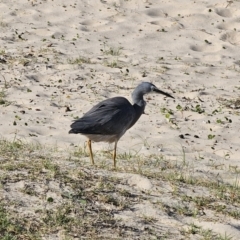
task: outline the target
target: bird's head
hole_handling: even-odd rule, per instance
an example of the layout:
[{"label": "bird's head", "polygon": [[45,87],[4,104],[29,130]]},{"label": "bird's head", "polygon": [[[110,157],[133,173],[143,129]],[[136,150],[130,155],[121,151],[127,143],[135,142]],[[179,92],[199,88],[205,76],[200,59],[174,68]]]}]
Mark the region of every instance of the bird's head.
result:
[{"label": "bird's head", "polygon": [[167,93],[157,88],[154,84],[147,82],[142,82],[142,83],[138,85],[135,89],[132,94],[133,99],[142,99],[143,97],[143,95],[150,93],[158,93],[164,95],[168,97],[174,98],[174,97]]}]

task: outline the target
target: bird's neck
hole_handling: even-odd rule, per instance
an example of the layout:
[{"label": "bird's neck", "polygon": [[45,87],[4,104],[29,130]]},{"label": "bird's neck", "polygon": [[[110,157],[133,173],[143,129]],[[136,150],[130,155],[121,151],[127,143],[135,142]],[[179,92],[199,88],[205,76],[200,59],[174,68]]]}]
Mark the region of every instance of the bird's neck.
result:
[{"label": "bird's neck", "polygon": [[138,92],[137,93],[136,88],[132,94],[133,106],[136,105],[138,105],[135,107],[140,106],[138,107],[143,108],[143,112],[146,104],[146,103],[143,98],[143,94],[142,92]]},{"label": "bird's neck", "polygon": [[133,106],[133,107],[135,111],[135,117],[132,122],[129,128],[131,128],[137,121],[144,112],[145,107],[146,103],[143,98],[143,93],[141,91],[137,91],[137,87],[133,92],[132,94]]},{"label": "bird's neck", "polygon": [[133,107],[135,111],[135,116],[130,126],[128,127],[130,128],[137,122],[140,117],[144,112],[145,106],[146,104],[144,100],[143,100],[142,104],[139,105],[135,103],[134,102]]},{"label": "bird's neck", "polygon": [[133,91],[132,96],[133,104],[136,104],[140,106],[145,103],[143,97],[143,93],[139,91],[137,91],[137,88]]}]

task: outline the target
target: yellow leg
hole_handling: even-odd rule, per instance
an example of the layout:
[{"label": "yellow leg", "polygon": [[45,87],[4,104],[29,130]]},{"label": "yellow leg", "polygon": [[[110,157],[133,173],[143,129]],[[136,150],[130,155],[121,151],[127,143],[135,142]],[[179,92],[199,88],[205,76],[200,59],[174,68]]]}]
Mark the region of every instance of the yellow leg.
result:
[{"label": "yellow leg", "polygon": [[117,145],[117,141],[115,141],[114,150],[113,154],[114,168],[116,168],[116,153]]},{"label": "yellow leg", "polygon": [[91,144],[91,140],[89,138],[88,142],[88,146],[90,154],[90,157],[92,165],[94,165],[94,161],[93,156]]}]

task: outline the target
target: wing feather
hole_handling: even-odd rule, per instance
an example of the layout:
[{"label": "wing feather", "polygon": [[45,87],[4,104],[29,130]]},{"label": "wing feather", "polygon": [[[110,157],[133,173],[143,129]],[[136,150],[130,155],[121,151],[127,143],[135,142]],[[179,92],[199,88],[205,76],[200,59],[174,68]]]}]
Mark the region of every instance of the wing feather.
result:
[{"label": "wing feather", "polygon": [[117,135],[122,136],[131,124],[133,120],[135,115],[135,111],[133,107],[128,100],[122,97],[117,97],[113,98],[107,99],[101,102],[96,105],[91,109],[81,118],[75,121],[71,126],[72,130],[70,130],[70,133],[94,134],[107,135]]}]

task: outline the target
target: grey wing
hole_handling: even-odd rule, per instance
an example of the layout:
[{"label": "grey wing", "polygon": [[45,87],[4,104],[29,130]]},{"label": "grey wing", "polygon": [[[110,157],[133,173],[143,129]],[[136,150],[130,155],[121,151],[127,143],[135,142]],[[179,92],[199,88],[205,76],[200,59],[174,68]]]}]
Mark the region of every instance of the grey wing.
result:
[{"label": "grey wing", "polygon": [[131,124],[133,120],[135,115],[135,111],[133,107],[127,99],[121,97],[118,97],[105,100],[96,105],[81,118],[74,122],[71,126],[72,130],[69,131],[72,133],[77,133],[109,135],[117,135],[121,136],[128,129]]}]

